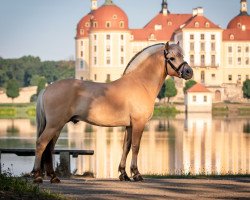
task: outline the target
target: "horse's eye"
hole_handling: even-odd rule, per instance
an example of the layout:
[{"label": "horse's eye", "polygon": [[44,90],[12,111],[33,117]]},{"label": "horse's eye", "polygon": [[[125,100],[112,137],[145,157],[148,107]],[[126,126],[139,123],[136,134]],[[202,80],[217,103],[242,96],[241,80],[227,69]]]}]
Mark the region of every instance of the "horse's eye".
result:
[{"label": "horse's eye", "polygon": [[171,57],[170,60],[173,61],[176,59],[173,57]]}]

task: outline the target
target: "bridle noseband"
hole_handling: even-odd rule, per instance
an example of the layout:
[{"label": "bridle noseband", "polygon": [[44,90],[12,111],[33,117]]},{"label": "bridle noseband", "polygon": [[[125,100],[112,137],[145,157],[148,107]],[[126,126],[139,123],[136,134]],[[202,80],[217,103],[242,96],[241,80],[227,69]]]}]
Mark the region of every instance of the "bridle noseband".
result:
[{"label": "bridle noseband", "polygon": [[[182,63],[176,68],[174,64],[171,62],[171,58],[169,58],[166,56],[170,53],[165,49],[164,51],[165,63],[167,63],[169,64],[174,71],[178,74],[179,78],[182,78],[182,72],[180,71],[184,65],[189,64],[185,61]],[[166,65],[166,71],[168,71],[167,68],[167,64]]]}]

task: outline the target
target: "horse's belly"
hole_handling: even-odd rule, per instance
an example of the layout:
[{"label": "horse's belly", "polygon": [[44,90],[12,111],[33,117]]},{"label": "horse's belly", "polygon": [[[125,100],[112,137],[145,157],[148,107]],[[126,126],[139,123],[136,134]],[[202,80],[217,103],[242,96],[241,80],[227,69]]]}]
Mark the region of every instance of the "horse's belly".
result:
[{"label": "horse's belly", "polygon": [[94,109],[91,111],[89,113],[85,121],[86,121],[89,123],[100,126],[109,126],[113,127],[120,126],[129,126],[130,124],[130,120],[129,115],[126,115],[126,113],[119,111],[113,111],[109,112],[107,109],[103,108],[104,109]]}]

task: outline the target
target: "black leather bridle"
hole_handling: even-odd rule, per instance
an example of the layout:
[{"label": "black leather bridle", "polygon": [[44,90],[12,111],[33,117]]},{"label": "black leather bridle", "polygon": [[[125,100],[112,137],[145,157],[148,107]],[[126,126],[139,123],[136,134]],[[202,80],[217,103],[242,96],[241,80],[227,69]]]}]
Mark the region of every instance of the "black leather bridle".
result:
[{"label": "black leather bridle", "polygon": [[169,53],[165,48],[164,52],[164,54],[166,65],[166,70],[168,73],[167,67],[167,63],[169,64],[174,71],[178,74],[179,78],[182,78],[182,72],[181,70],[184,65],[189,64],[185,61],[182,63],[177,67],[170,61],[173,60],[173,57],[168,58],[167,56]]}]

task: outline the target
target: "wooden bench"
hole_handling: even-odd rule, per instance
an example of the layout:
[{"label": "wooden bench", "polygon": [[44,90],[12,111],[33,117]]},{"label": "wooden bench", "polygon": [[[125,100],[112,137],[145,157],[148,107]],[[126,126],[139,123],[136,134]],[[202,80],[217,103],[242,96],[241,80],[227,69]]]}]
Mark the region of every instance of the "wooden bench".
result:
[{"label": "wooden bench", "polygon": [[[65,175],[69,175],[71,171],[70,168],[70,155],[75,158],[79,156],[80,155],[93,155],[95,151],[91,150],[85,150],[67,149],[56,149],[51,153],[55,154],[59,154],[60,156],[60,165],[63,165],[63,172],[61,172]],[[18,156],[35,156],[35,149],[14,149],[0,148],[0,174],[1,172],[1,166],[2,168],[1,161],[1,154],[5,153],[6,154],[15,154]]]}]

